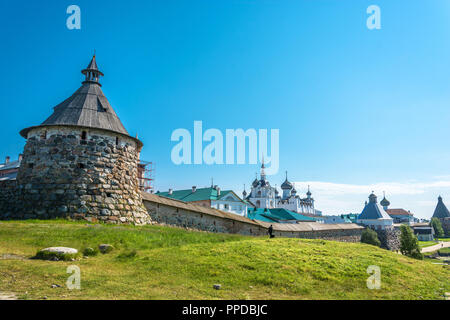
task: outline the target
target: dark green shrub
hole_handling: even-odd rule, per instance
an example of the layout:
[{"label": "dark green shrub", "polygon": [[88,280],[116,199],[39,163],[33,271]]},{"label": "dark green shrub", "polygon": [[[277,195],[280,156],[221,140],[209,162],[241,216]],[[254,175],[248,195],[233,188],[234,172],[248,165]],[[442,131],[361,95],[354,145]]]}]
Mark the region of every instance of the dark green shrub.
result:
[{"label": "dark green shrub", "polygon": [[369,228],[367,228],[362,232],[361,241],[363,243],[369,244],[380,247],[379,246],[381,245],[380,239],[379,241],[377,233],[373,230]]},{"label": "dark green shrub", "polygon": [[400,230],[401,230],[400,241],[400,250],[402,254],[413,258],[422,260],[423,256],[420,249],[417,237],[414,234],[412,230],[409,226],[405,225],[401,225]]},{"label": "dark green shrub", "polygon": [[441,222],[438,218],[432,218],[431,221],[431,226],[433,227],[434,231],[436,237],[444,237],[444,231]]}]

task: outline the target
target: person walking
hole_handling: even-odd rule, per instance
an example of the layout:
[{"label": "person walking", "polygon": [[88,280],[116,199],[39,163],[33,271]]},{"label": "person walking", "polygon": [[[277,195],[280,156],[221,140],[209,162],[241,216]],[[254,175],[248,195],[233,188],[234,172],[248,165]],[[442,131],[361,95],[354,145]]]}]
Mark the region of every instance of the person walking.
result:
[{"label": "person walking", "polygon": [[271,226],[268,228],[268,233],[270,237],[270,238],[274,238],[275,236],[273,234],[273,225],[269,225]]}]

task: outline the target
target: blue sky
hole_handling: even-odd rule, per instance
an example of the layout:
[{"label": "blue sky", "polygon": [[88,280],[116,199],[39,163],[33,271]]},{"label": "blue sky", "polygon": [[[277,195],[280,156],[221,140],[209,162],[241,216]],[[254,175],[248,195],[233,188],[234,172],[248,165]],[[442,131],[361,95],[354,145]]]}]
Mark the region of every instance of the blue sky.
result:
[{"label": "blue sky", "polygon": [[[0,2],[1,67],[0,104],[2,117],[0,157],[11,155],[14,159],[22,151],[25,140],[18,135],[20,129],[41,123],[51,114],[52,108],[74,92],[82,80],[81,69],[86,67],[95,49],[99,66],[104,73],[103,91],[131,135],[138,134],[145,145],[140,158],[155,162],[155,183],[158,190],[210,185],[211,176],[223,188],[231,188],[240,193],[244,183],[248,186],[259,168],[254,165],[174,165],[169,157],[175,143],[170,141],[171,134],[177,127],[193,131],[194,120],[202,120],[204,128],[231,129],[280,129],[280,172],[268,178],[272,184],[281,184],[286,169],[301,194],[311,184],[317,207],[330,214],[361,211],[364,201],[373,189],[380,196],[385,189],[393,207],[404,207],[422,218],[431,216],[439,194],[450,200],[450,151],[448,147],[450,108],[450,3],[445,0],[419,1],[364,1],[360,0],[272,1],[231,0],[221,1],[4,1]],[[71,3],[81,7],[81,30],[68,30],[66,9]],[[381,30],[368,30],[366,8],[374,3],[381,8]]]}]

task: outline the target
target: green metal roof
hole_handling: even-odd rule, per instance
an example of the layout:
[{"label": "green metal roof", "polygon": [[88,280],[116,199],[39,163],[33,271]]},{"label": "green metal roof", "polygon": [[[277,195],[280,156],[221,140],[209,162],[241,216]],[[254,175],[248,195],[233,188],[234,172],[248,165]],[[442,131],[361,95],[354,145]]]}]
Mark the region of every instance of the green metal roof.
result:
[{"label": "green metal roof", "polygon": [[278,208],[266,209],[260,208],[256,209],[250,208],[248,210],[248,218],[255,220],[268,221],[264,219],[268,219],[271,220],[267,222],[290,221],[317,221],[314,218],[302,215],[286,209],[282,208]]},{"label": "green metal roof", "polygon": [[258,211],[249,210],[248,213],[247,217],[252,220],[256,220],[266,222],[273,223],[277,223],[278,221],[274,219],[262,214]]},{"label": "green metal roof", "polygon": [[195,192],[192,192],[192,189],[180,190],[174,190],[171,195],[167,192],[157,192],[156,195],[178,200],[189,202],[207,200],[219,200],[223,198],[231,192],[231,190],[222,190],[219,197],[216,189],[210,187],[208,188],[197,188]]}]

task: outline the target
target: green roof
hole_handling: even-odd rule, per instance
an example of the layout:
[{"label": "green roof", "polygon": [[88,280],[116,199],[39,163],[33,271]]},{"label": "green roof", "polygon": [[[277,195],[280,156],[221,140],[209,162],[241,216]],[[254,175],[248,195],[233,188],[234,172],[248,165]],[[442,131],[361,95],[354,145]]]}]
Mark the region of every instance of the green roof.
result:
[{"label": "green roof", "polygon": [[269,222],[288,221],[317,221],[314,218],[302,215],[286,209],[282,208],[278,208],[266,209],[260,208],[256,209],[250,208],[248,210],[248,218],[253,220],[257,220]]},{"label": "green roof", "polygon": [[221,199],[231,192],[234,194],[233,190],[222,190],[219,197],[216,189],[210,187],[208,188],[197,188],[195,192],[192,191],[192,189],[180,190],[174,190],[171,195],[167,192],[157,192],[156,195],[178,200],[189,202],[207,200],[219,200]]},{"label": "green roof", "polygon": [[262,214],[258,211],[249,210],[248,213],[247,217],[252,220],[265,221],[263,222],[277,223],[278,221],[263,214]]}]

